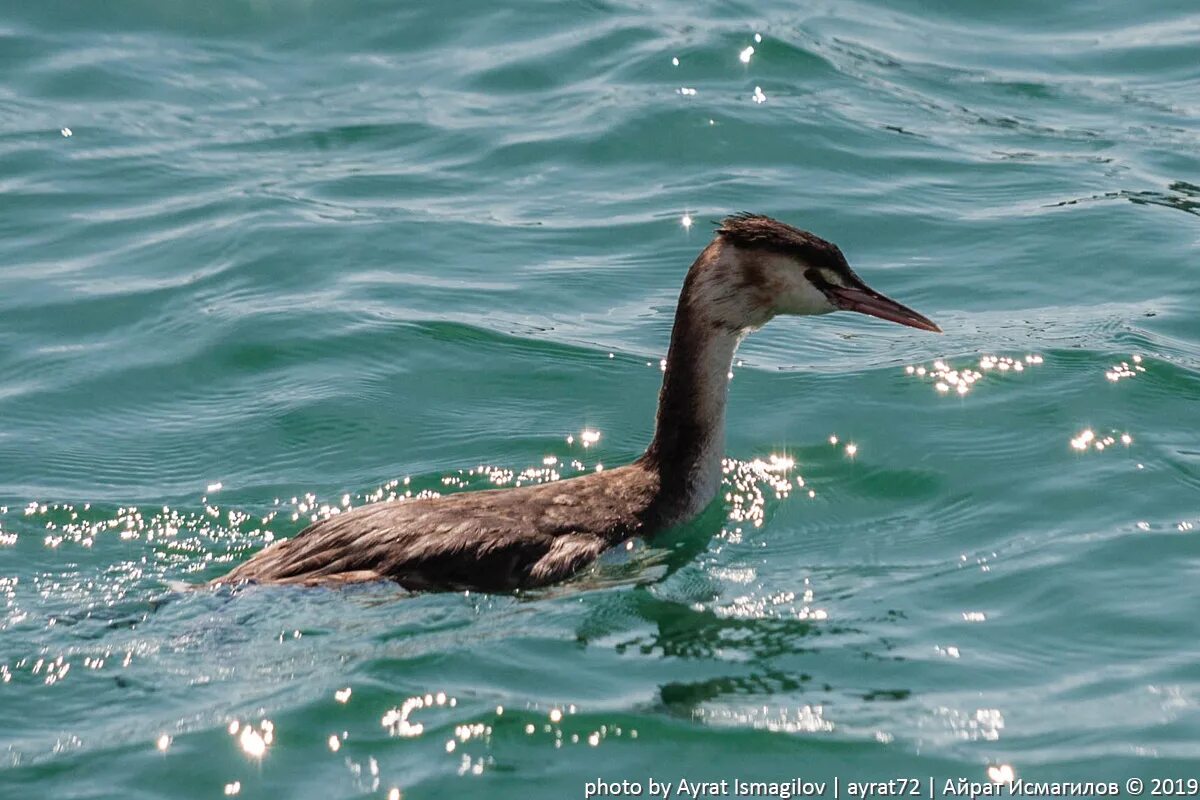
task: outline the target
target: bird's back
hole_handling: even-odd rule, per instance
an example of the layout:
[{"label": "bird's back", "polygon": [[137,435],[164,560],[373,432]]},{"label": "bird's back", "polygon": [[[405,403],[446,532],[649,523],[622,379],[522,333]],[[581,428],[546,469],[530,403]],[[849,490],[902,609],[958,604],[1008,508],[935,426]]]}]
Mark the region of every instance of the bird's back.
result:
[{"label": "bird's back", "polygon": [[615,543],[643,532],[658,488],[657,473],[639,463],[612,470],[560,481],[517,488],[469,492],[428,499],[383,502],[360,507],[314,523],[292,539],[267,548],[220,579],[220,584],[241,581],[314,584],[392,579],[410,589],[471,589],[501,591],[547,584],[568,577]]}]

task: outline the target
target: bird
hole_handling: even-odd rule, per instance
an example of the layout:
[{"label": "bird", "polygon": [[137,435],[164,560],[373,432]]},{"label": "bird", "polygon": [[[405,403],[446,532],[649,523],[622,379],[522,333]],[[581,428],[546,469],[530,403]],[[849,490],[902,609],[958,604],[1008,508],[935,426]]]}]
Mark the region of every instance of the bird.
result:
[{"label": "bird", "polygon": [[293,538],[274,543],[209,584],[240,585],[245,583],[335,586],[388,579],[411,591],[476,591],[505,593],[547,586],[571,578],[610,548],[636,537],[645,538],[695,518],[715,498],[721,482],[729,372],[736,349],[745,336],[779,315],[820,315],[843,309],[939,334],[942,330],[925,316],[873,290],[853,271],[839,247],[809,232],[760,214],[740,213],[725,217],[687,272],[677,304],[651,441],[642,455],[627,465],[542,484],[371,503],[316,521]]}]

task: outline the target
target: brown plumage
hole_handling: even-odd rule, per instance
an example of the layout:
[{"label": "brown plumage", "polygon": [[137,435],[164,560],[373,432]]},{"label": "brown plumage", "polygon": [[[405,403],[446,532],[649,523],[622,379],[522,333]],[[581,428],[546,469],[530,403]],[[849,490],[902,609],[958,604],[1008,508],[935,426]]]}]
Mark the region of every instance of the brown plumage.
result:
[{"label": "brown plumage", "polygon": [[312,524],[293,539],[270,546],[213,583],[248,581],[313,585],[391,579],[410,589],[506,591],[549,584],[573,575],[608,548],[634,536],[646,536],[694,517],[711,501],[720,485],[728,372],[736,347],[745,334],[779,313],[822,314],[844,307],[927,330],[938,330],[931,321],[869,289],[850,268],[838,247],[816,236],[763,216],[743,214],[727,218],[687,273],[676,313],[653,438],[644,455],[628,466],[546,484],[464,493],[429,499],[384,502],[360,507]]},{"label": "brown plumage", "polygon": [[640,465],[633,465],[562,481],[523,487],[462,493],[436,498],[370,504],[315,523],[295,538],[269,548],[223,577],[222,582],[245,580],[311,584],[334,581],[392,579],[411,589],[472,589],[502,591],[557,582],[596,558],[605,548],[644,530],[654,495],[655,475]]}]

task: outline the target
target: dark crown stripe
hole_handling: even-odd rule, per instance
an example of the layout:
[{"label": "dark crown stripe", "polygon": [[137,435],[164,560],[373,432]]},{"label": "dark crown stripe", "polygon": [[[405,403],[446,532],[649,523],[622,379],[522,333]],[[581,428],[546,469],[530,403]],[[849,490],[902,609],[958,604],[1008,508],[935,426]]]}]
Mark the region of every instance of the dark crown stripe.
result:
[{"label": "dark crown stripe", "polygon": [[726,240],[743,247],[768,249],[801,256],[811,265],[829,268],[841,273],[850,273],[850,268],[839,248],[835,245],[807,231],[799,229],[763,215],[742,212],[725,217],[716,230],[717,235]]}]

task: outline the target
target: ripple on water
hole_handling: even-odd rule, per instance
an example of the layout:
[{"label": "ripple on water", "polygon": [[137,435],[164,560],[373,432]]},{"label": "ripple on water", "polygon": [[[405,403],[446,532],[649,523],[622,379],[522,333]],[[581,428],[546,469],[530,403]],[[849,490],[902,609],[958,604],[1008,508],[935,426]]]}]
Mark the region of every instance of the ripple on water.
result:
[{"label": "ripple on water", "polygon": [[[760,9],[608,3],[467,8],[449,25],[439,7],[215,2],[203,5],[116,2],[63,14],[60,4],[9,4],[0,27],[0,257],[0,599],[0,683],[11,778],[34,794],[151,792],[204,796],[514,796],[578,794],[583,776],[793,777],[798,763],[815,776],[934,774],[982,781],[1194,773],[1196,674],[1190,654],[1200,456],[1194,421],[1200,378],[1192,283],[1196,189],[1195,17],[1146,4],[883,6]],[[314,520],[366,502],[560,479],[629,460],[647,440],[680,277],[723,213],[744,208],[772,213],[836,241],[868,282],[939,320],[948,335],[933,338],[851,315],[777,321],[745,344],[731,384],[729,453],[722,500],[692,525],[615,553],[566,586],[516,596],[410,595],[388,584],[327,591],[260,589],[181,592]]]}]

